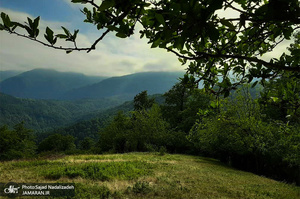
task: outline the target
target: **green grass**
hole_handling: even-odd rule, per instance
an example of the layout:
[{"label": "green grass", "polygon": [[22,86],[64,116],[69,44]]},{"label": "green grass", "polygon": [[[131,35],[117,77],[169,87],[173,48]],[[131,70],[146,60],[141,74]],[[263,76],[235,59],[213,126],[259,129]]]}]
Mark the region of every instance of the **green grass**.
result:
[{"label": "green grass", "polygon": [[76,195],[74,198],[165,198],[229,198],[253,199],[262,198],[270,199],[279,198],[286,199],[300,198],[300,187],[276,181],[247,172],[240,171],[224,165],[218,161],[213,159],[184,155],[173,155],[167,154],[163,156],[153,153],[129,153],[127,154],[95,155],[79,155],[62,157],[50,160],[16,161],[4,162],[0,163],[0,182],[35,183],[56,182],[75,183],[76,187]]},{"label": "green grass", "polygon": [[45,178],[50,179],[58,179],[62,177],[74,178],[79,177],[86,179],[96,180],[103,181],[107,181],[115,179],[122,180],[131,180],[139,178],[141,176],[149,175],[153,172],[151,171],[152,165],[148,163],[140,161],[128,161],[124,162],[101,162],[103,163],[98,162],[84,163],[72,165],[68,165],[60,166],[46,170],[42,173]]}]

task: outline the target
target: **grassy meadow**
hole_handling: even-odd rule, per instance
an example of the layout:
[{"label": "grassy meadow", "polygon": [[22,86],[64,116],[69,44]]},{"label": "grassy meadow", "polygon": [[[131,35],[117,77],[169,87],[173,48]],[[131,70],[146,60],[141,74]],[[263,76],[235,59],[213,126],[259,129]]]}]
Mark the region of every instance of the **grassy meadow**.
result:
[{"label": "grassy meadow", "polygon": [[197,198],[201,199],[210,198],[235,198],[248,199],[268,198],[272,199],[277,198],[284,198],[293,199],[300,198],[300,187],[276,181],[247,172],[240,171],[227,166],[216,160],[202,157],[183,155],[173,155],[169,154],[161,155],[157,153],[130,153],[126,154],[92,155],[78,155],[54,157],[46,159],[14,161],[4,162],[0,162],[0,182],[35,183],[75,183],[76,187],[76,198],[80,199],[87,198],[173,198]]}]

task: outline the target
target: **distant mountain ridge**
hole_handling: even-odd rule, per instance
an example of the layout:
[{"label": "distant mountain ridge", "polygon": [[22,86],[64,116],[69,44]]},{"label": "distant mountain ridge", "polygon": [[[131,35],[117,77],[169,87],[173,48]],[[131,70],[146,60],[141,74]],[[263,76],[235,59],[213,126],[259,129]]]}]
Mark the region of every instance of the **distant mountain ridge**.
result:
[{"label": "distant mountain ridge", "polygon": [[137,73],[129,75],[118,77],[114,77],[106,79],[98,83],[88,86],[72,90],[64,95],[62,99],[74,99],[91,98],[93,99],[107,97],[118,96],[123,98],[127,100],[132,99],[134,96],[142,91],[147,90],[149,95],[156,94],[162,94],[171,89],[174,84],[179,81],[179,78],[183,76],[184,72],[145,72],[143,73]]},{"label": "distant mountain ridge", "polygon": [[46,69],[33,69],[35,70],[28,71],[0,82],[0,92],[17,97],[25,98],[40,99],[58,99],[66,92],[70,90],[98,82],[108,77],[88,76],[78,73],[63,72],[59,72],[54,70]]},{"label": "distant mountain ridge", "polygon": [[0,82],[5,80],[11,77],[18,75],[22,73],[22,71],[12,70],[7,70],[5,71],[0,71]]},{"label": "distant mountain ridge", "polygon": [[90,99],[97,99],[109,97],[116,97],[123,100],[130,100],[137,94],[142,91],[147,90],[149,94],[161,94],[171,89],[174,84],[179,81],[179,78],[183,76],[184,72],[146,72],[110,78],[106,77],[88,76],[78,73],[69,73],[46,69],[33,69],[35,70],[28,71],[0,82],[0,92],[16,97],[36,99],[52,99],[67,100]]}]

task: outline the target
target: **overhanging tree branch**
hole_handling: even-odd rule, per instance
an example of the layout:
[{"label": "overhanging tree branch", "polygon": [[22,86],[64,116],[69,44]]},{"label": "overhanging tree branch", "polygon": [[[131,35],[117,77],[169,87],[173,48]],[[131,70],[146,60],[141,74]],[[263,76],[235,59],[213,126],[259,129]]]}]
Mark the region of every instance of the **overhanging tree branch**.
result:
[{"label": "overhanging tree branch", "polygon": [[51,45],[42,41],[38,40],[35,38],[30,37],[16,32],[15,31],[11,31],[10,34],[13,34],[18,36],[21,37],[28,39],[41,44],[47,47],[48,47],[59,50],[70,51],[86,51],[90,50],[90,48],[86,48],[68,47],[57,46]]},{"label": "overhanging tree branch", "polygon": [[249,62],[255,62],[259,64],[261,64],[266,67],[270,67],[274,69],[281,70],[283,70],[295,72],[300,72],[300,68],[299,64],[297,67],[290,67],[282,65],[269,62],[259,59],[255,57],[250,57],[238,55],[220,54],[212,54],[201,52],[202,53],[198,52],[197,55],[197,56],[190,57],[182,55],[174,50],[169,48],[165,48],[169,51],[173,53],[177,56],[184,59],[192,61],[200,60],[208,58],[223,58],[236,59],[240,59],[245,60]]}]

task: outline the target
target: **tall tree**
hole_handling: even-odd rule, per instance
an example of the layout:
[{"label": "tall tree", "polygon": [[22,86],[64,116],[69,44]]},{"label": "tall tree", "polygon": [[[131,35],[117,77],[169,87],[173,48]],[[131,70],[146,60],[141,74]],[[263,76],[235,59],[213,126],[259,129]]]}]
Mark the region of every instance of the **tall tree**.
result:
[{"label": "tall tree", "polygon": [[150,108],[151,108],[154,103],[154,98],[149,98],[147,92],[148,91],[142,91],[141,93],[137,94],[134,98],[134,110],[137,111],[146,110]]},{"label": "tall tree", "polygon": [[188,133],[191,128],[194,124],[196,120],[199,109],[208,109],[210,102],[210,96],[203,94],[201,90],[197,89],[191,89],[187,87],[181,83],[176,83],[169,91],[164,94],[165,98],[165,103],[162,107],[163,116],[170,124],[174,128],[182,131]]},{"label": "tall tree", "polygon": [[[192,77],[188,79],[193,83],[197,83],[203,80],[206,89],[211,89],[217,84],[220,92],[224,92],[227,96],[230,89],[246,81],[250,82],[255,76],[263,79],[275,77],[283,71],[291,71],[299,75],[300,70],[299,61],[300,47],[289,48],[290,54],[282,52],[280,56],[267,59],[264,55],[273,51],[278,44],[292,39],[293,34],[299,30],[300,15],[299,0],[293,0],[163,0],[103,0],[100,5],[93,0],[72,0],[73,3],[90,4],[92,9],[85,8],[81,11],[86,17],[85,22],[95,25],[102,34],[90,47],[84,48],[77,47],[76,40],[79,29],[72,32],[62,26],[63,33],[56,34],[47,26],[44,36],[46,41],[39,40],[39,17],[32,19],[28,18],[28,23],[22,24],[18,22],[11,21],[8,15],[1,13],[2,22],[0,29],[16,35],[30,39],[52,48],[64,50],[69,53],[75,50],[79,51],[83,50],[89,52],[95,49],[98,43],[110,32],[115,32],[117,37],[126,38],[134,34],[139,23],[141,37],[146,37],[152,48],[162,48],[177,55],[180,61],[184,64],[188,63],[188,72]],[[57,39],[62,39],[74,43],[74,48],[56,46]],[[17,28],[24,28],[29,35],[20,34]],[[225,11],[234,12],[236,17],[232,17],[224,14]],[[238,79],[233,80],[228,77],[231,71]]]}]

